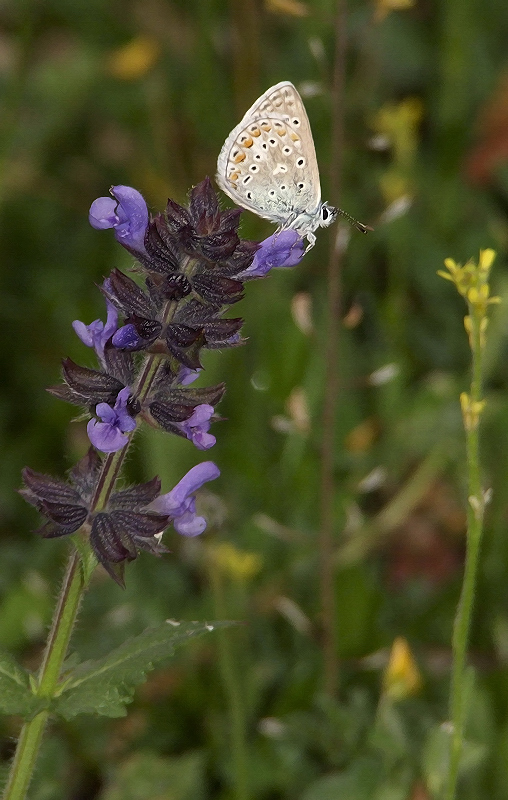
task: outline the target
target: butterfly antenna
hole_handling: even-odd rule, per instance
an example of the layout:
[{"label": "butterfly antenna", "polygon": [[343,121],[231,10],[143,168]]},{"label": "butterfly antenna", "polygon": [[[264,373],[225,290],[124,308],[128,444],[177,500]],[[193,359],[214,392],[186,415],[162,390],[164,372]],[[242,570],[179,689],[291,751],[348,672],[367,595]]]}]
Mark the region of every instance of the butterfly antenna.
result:
[{"label": "butterfly antenna", "polygon": [[339,208],[337,210],[340,215],[344,218],[354,227],[359,231],[365,234],[369,232],[374,230],[373,228],[360,222],[345,211]]}]

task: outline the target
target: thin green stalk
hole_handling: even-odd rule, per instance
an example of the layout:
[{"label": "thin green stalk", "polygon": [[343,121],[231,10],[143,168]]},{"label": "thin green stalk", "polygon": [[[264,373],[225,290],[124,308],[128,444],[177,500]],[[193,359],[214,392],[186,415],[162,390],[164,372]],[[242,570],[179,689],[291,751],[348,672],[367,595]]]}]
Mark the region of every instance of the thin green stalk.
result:
[{"label": "thin green stalk", "polygon": [[[50,699],[54,696],[85,586],[80,556],[74,551],[69,561],[46,646],[37,682],[36,696]],[[21,733],[3,800],[23,800],[30,784],[41,743],[42,737],[50,712],[45,710],[40,712],[31,720],[24,725]]]},{"label": "thin green stalk", "polygon": [[[49,700],[55,696],[68,647],[83,595],[88,585],[93,569],[91,562],[93,558],[88,545],[82,541],[71,555],[58,600],[37,681],[36,695]],[[43,710],[23,726],[17,746],[3,800],[23,800],[30,784],[41,744],[43,734],[50,712]],[[129,443],[120,450],[107,456],[104,460],[91,506],[91,511],[104,508],[114,488],[124,462],[132,436]],[[161,355],[149,355],[140,372],[135,394],[142,399],[146,397],[161,361]],[[176,306],[175,302],[169,302],[163,316],[166,323],[172,318]]]},{"label": "thin green stalk", "polygon": [[446,800],[454,800],[456,791],[464,733],[467,697],[466,663],[468,643],[474,604],[474,598],[479,559],[480,545],[483,527],[483,514],[485,502],[481,484],[479,441],[479,427],[482,386],[482,342],[481,319],[474,309],[470,307],[471,332],[470,339],[472,354],[472,374],[471,389],[467,408],[463,402],[463,410],[466,435],[467,468],[468,476],[468,501],[466,555],[464,575],[460,599],[454,626],[452,644],[453,657],[451,685],[450,712],[452,724],[450,758]]},{"label": "thin green stalk", "polygon": [[[336,565],[334,560],[335,504],[335,435],[338,402],[340,393],[338,363],[342,285],[341,254],[334,239],[331,246],[327,275],[327,341],[325,358],[326,368],[322,429],[320,484],[320,515],[319,548],[320,566],[319,581],[323,659],[323,691],[330,696],[336,696],[339,680],[339,666],[335,585]],[[330,180],[332,201],[339,205],[340,199],[344,128],[344,92],[346,45],[346,0],[337,0],[335,15],[335,52],[332,97],[333,128],[332,133],[333,148]]]},{"label": "thin green stalk", "polygon": [[[235,800],[249,800],[250,796],[247,768],[247,753],[245,733],[245,712],[243,698],[243,691],[239,677],[237,664],[238,660],[233,652],[231,638],[226,631],[218,630],[219,666],[225,691],[229,704],[231,753],[235,786]],[[210,579],[214,600],[215,609],[214,613],[218,619],[224,619],[227,615],[223,581],[219,566],[212,561],[210,568]]]}]

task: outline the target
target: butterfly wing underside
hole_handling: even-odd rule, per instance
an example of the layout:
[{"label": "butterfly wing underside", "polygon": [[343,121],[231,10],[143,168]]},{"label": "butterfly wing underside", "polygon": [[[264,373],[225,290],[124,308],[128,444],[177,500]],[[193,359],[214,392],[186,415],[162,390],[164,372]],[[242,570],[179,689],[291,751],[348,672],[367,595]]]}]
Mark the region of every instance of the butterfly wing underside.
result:
[{"label": "butterfly wing underside", "polygon": [[217,178],[219,186],[239,205],[280,225],[289,225],[301,212],[318,210],[321,198],[318,167],[310,125],[302,100],[295,87],[289,82],[282,82],[267,90],[253,105],[229,135],[219,155]]}]

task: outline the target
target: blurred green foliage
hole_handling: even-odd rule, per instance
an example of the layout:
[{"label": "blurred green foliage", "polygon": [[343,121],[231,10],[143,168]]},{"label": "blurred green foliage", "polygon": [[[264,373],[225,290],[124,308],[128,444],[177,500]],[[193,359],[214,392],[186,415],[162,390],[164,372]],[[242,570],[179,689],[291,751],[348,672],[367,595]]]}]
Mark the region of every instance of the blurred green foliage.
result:
[{"label": "blurred green foliage", "polygon": [[[461,262],[488,246],[498,251],[492,288],[505,302],[494,310],[489,334],[486,418],[483,449],[485,485],[494,488],[488,515],[471,648],[476,673],[460,793],[462,800],[508,797],[508,551],[506,485],[508,480],[507,326],[508,170],[508,5],[500,0],[422,0],[393,11],[388,1],[351,0],[347,5],[347,56],[342,197],[329,197],[335,4],[330,0],[143,0],[45,0],[4,0],[0,8],[0,313],[2,317],[0,436],[3,468],[0,473],[0,646],[13,650],[27,667],[37,667],[66,551],[64,543],[35,537],[36,517],[17,495],[22,465],[59,475],[72,465],[87,447],[82,423],[70,423],[73,411],[43,391],[57,381],[61,356],[93,364],[70,328],[75,318],[89,322],[104,313],[97,285],[113,266],[129,270],[131,260],[108,233],[91,230],[87,207],[112,184],[133,184],[158,211],[169,196],[182,203],[190,186],[215,171],[216,157],[228,132],[258,95],[278,80],[291,79],[304,94],[320,162],[323,196],[376,228],[365,238],[353,231],[342,259],[342,315],[335,451],[336,596],[341,688],[336,700],[322,695],[318,546],[322,402],[326,376],[326,263],[333,230],[320,233],[317,245],[298,268],[249,285],[241,309],[249,341],[242,349],[208,355],[205,383],[228,382],[213,456],[223,477],[201,499],[213,524],[198,542],[165,535],[173,554],[158,561],[144,554],[128,569],[125,593],[98,570],[72,644],[83,658],[98,658],[129,637],[164,619],[240,618],[248,624],[184,649],[170,668],[153,674],[122,721],[80,717],[53,727],[31,791],[31,800],[104,800],[153,798],[239,800],[427,800],[438,795],[442,783],[452,621],[458,597],[464,541],[464,452],[458,396],[467,385],[468,351],[459,298],[436,274],[447,255]],[[127,468],[132,478],[161,476],[166,491],[200,458],[189,442],[148,431],[140,436]],[[381,679],[395,637],[408,640],[422,681],[418,694],[394,698]],[[8,718],[0,727],[4,771],[20,721]],[[264,238],[273,228],[245,213],[241,231],[248,238]]]}]

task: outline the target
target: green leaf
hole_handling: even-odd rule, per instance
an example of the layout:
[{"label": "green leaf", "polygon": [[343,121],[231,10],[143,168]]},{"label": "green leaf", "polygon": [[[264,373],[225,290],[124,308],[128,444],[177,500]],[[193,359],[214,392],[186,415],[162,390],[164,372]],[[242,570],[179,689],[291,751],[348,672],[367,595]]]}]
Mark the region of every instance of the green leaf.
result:
[{"label": "green leaf", "polygon": [[198,751],[186,753],[177,757],[161,757],[154,753],[145,751],[129,756],[109,777],[108,783],[101,795],[101,800],[137,800],[141,798],[171,798],[171,800],[205,800],[205,774],[206,758],[204,753]]},{"label": "green leaf", "polygon": [[29,672],[22,668],[11,655],[4,651],[0,651],[0,708],[4,714],[16,714],[28,718],[45,706],[48,702],[33,695],[30,687]]},{"label": "green leaf", "polygon": [[359,757],[350,768],[339,773],[333,772],[319,778],[307,787],[300,800],[338,800],[342,798],[349,800],[372,800],[373,795],[383,776],[379,761],[366,757]]},{"label": "green leaf", "polygon": [[132,700],[135,687],[146,679],[146,673],[166,662],[174,653],[175,649],[189,640],[220,627],[225,627],[235,623],[229,622],[177,622],[169,620],[160,625],[146,630],[141,634],[129,640],[100,660],[83,662],[69,676],[60,695],[53,704],[53,711],[66,719],[70,719],[80,713],[94,713],[112,717],[124,716],[126,712],[125,705]]}]

